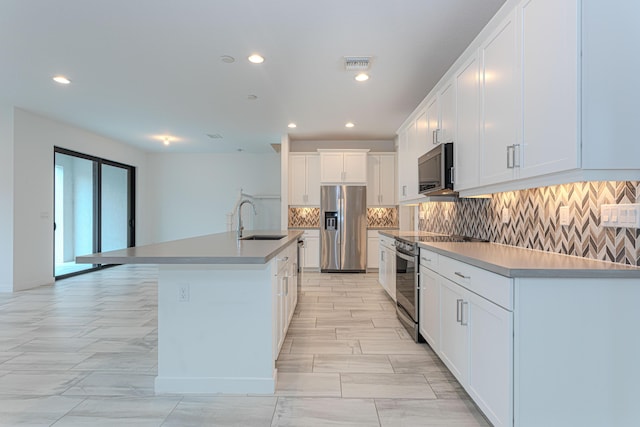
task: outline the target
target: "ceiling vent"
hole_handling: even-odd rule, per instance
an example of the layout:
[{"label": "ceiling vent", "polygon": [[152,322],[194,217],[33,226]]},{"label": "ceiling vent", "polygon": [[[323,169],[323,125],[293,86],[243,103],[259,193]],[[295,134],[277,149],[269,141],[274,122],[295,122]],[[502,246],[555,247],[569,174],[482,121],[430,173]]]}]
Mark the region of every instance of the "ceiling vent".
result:
[{"label": "ceiling vent", "polygon": [[371,57],[367,56],[352,56],[350,57],[344,57],[346,71],[367,71],[370,67]]},{"label": "ceiling vent", "polygon": [[207,134],[205,135],[212,139],[223,139],[223,136],[221,134],[217,133],[215,134]]}]

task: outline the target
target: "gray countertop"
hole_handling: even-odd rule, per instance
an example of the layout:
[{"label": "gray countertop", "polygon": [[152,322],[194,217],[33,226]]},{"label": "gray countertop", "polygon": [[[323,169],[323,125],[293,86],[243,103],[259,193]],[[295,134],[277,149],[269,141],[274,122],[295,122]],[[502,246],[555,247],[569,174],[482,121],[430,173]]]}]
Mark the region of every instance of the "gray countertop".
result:
[{"label": "gray countertop", "polygon": [[418,237],[432,234],[423,232],[399,232],[385,231],[381,233],[391,237],[400,236],[406,239],[413,240],[421,247],[483,269],[508,277],[552,278],[640,278],[640,268],[628,265],[573,256],[494,243],[464,242],[420,242]]},{"label": "gray countertop", "polygon": [[281,240],[246,241],[238,241],[235,232],[220,233],[147,245],[77,257],[76,262],[81,263],[104,264],[264,264],[268,262],[287,246],[296,241],[302,234],[302,230],[245,230],[244,235],[286,235]]}]

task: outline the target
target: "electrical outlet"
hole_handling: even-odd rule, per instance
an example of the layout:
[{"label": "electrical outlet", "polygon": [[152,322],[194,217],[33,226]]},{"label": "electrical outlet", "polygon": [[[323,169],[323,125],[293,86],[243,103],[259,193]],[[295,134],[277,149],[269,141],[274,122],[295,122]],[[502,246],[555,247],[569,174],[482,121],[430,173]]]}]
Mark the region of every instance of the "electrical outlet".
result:
[{"label": "electrical outlet", "polygon": [[189,284],[181,284],[179,285],[178,294],[178,302],[188,302],[190,299],[190,289]]},{"label": "electrical outlet", "polygon": [[570,224],[569,207],[567,206],[561,206],[559,210],[560,220],[560,225],[563,226],[567,226]]},{"label": "electrical outlet", "polygon": [[503,208],[501,214],[502,223],[505,224],[509,223],[510,219],[510,213],[508,208]]}]

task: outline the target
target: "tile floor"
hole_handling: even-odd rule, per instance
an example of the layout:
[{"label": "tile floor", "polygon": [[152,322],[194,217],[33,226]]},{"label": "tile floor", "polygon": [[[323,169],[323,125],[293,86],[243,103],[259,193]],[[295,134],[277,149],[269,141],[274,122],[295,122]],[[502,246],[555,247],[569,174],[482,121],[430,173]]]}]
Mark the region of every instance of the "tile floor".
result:
[{"label": "tile floor", "polygon": [[378,283],[376,274],[338,275],[306,273],[297,308],[278,362],[279,380],[275,396],[176,395],[154,395],[153,384],[157,369],[157,269],[153,266],[122,266],[59,281],[56,285],[12,294],[0,294],[0,426],[384,426],[489,426],[468,396],[426,344],[414,344],[395,318],[394,306]]}]

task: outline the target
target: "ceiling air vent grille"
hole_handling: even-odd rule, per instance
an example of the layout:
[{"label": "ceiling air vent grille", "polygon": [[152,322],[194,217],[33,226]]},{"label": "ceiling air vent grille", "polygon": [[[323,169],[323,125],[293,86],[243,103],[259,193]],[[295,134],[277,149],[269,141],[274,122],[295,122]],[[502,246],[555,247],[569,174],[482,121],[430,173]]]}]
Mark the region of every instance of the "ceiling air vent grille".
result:
[{"label": "ceiling air vent grille", "polygon": [[344,57],[345,65],[345,69],[348,71],[364,71],[369,70],[371,57],[367,56],[353,56],[351,57]]}]

